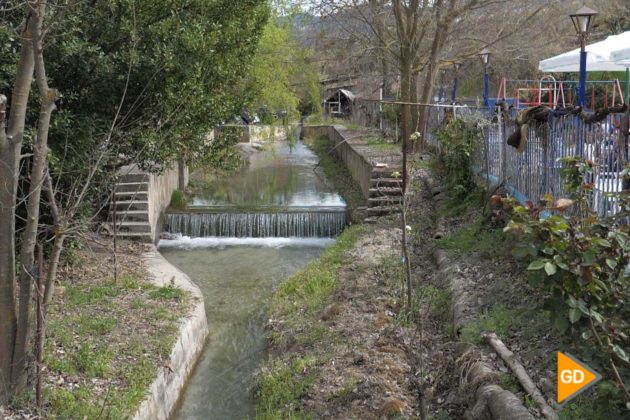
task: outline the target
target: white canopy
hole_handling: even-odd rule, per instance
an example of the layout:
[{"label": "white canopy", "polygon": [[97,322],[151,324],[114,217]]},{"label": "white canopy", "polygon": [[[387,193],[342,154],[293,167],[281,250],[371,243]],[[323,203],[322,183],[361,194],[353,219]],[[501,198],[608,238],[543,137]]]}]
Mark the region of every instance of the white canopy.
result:
[{"label": "white canopy", "polygon": [[[609,36],[606,40],[586,46],[587,56],[587,72],[592,71],[625,71],[626,67],[623,64],[615,62],[621,60],[612,58],[612,52],[618,53],[622,51],[626,51],[630,53],[630,31],[617,35]],[[546,72],[579,72],[580,52],[579,48],[539,62],[539,70]],[[625,57],[630,61],[630,54]]]},{"label": "white canopy", "polygon": [[611,61],[613,61],[617,64],[621,64],[625,67],[630,67],[630,43],[627,47],[614,51],[611,55]]}]

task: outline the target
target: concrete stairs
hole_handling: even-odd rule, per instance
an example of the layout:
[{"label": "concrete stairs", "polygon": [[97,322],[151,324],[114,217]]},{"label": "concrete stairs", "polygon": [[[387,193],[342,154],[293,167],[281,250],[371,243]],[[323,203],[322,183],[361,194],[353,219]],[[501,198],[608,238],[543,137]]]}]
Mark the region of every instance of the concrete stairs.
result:
[{"label": "concrete stairs", "polygon": [[[110,203],[108,221],[110,234],[114,234],[114,223],[117,238],[145,242],[153,242],[153,236],[149,219],[149,175],[142,173],[130,173],[120,175],[117,182],[114,197]],[[114,208],[115,210],[115,220],[114,221]]]},{"label": "concrete stairs", "polygon": [[368,216],[364,222],[371,223],[375,222],[378,217],[394,213],[400,212],[400,205],[402,201],[402,186],[401,169],[395,168],[391,168],[383,169],[379,168],[373,170],[371,175],[367,212]]}]

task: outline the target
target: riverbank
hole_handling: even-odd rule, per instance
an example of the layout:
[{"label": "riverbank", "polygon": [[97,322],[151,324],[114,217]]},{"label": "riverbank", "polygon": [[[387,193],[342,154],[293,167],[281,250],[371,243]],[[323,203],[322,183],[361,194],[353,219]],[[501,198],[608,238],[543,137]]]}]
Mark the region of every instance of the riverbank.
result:
[{"label": "riverbank", "polygon": [[111,244],[101,237],[99,243],[91,242],[73,253],[73,262],[59,271],[61,281],[54,300],[49,308],[43,372],[44,390],[44,406],[42,412],[35,409],[29,396],[25,401],[16,401],[11,408],[0,412],[0,417],[18,419],[38,417],[47,418],[79,419],[90,418],[113,419],[132,417],[147,395],[150,386],[160,372],[169,368],[171,351],[179,335],[180,320],[195,306],[195,299],[187,292],[170,283],[155,285],[145,263],[145,254],[153,249],[147,244],[119,242],[117,257],[117,277],[113,277],[114,263]]},{"label": "riverbank", "polygon": [[395,256],[402,232],[391,224],[383,223],[368,229],[366,225],[351,227],[339,237],[337,243],[326,250],[321,258],[283,284],[274,299],[268,326],[271,333],[271,348],[272,358],[262,371],[258,393],[258,419],[299,417],[366,418],[418,415],[418,400],[413,375],[416,368],[412,350],[417,339],[415,326],[405,320],[402,314],[403,299],[399,259]]},{"label": "riverbank", "polygon": [[[526,266],[513,259],[511,241],[502,231],[503,221],[487,216],[486,196],[479,191],[464,197],[452,196],[434,181],[425,165],[411,162],[409,208],[407,215],[413,292],[412,312],[404,311],[399,220],[397,216],[382,218],[368,228],[352,227],[340,237],[342,244],[327,251],[322,258],[288,281],[275,296],[268,327],[271,333],[271,357],[262,372],[259,383],[258,417],[263,419],[292,417],[371,418],[419,417],[423,411],[430,418],[495,418],[499,412],[519,413],[526,418],[542,418],[542,410],[509,367],[487,342],[483,332],[494,332],[521,362],[543,399],[557,411],[559,419],[623,418],[622,391],[610,380],[603,382],[568,404],[560,411],[556,405],[556,351],[565,351],[578,356],[600,371],[605,371],[578,341],[562,335],[554,329],[538,289],[529,282]],[[322,275],[327,285],[323,291],[313,286],[322,283]]]}]

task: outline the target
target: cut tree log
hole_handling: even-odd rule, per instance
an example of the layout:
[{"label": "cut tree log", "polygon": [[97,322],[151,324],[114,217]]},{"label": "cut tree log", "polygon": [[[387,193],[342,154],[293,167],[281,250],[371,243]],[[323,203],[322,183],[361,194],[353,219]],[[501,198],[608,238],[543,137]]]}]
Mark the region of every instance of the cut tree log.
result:
[{"label": "cut tree log", "polygon": [[539,406],[546,419],[558,419],[557,413],[550,407],[542,394],[538,389],[528,374],[523,366],[516,358],[516,357],[498,337],[494,332],[485,332],[482,335],[490,345],[511,369],[525,390]]}]

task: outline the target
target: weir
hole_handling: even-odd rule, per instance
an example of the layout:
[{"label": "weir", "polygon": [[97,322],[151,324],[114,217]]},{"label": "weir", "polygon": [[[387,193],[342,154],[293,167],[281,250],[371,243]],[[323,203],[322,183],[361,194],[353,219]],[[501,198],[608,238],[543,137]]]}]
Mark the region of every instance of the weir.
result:
[{"label": "weir", "polygon": [[250,212],[198,213],[169,213],[166,218],[167,231],[191,237],[205,237],[209,236],[242,238],[247,237],[257,238],[268,237],[333,237],[342,232],[346,224],[346,213],[344,208],[338,209],[315,208],[313,209],[295,209],[278,211]]}]

